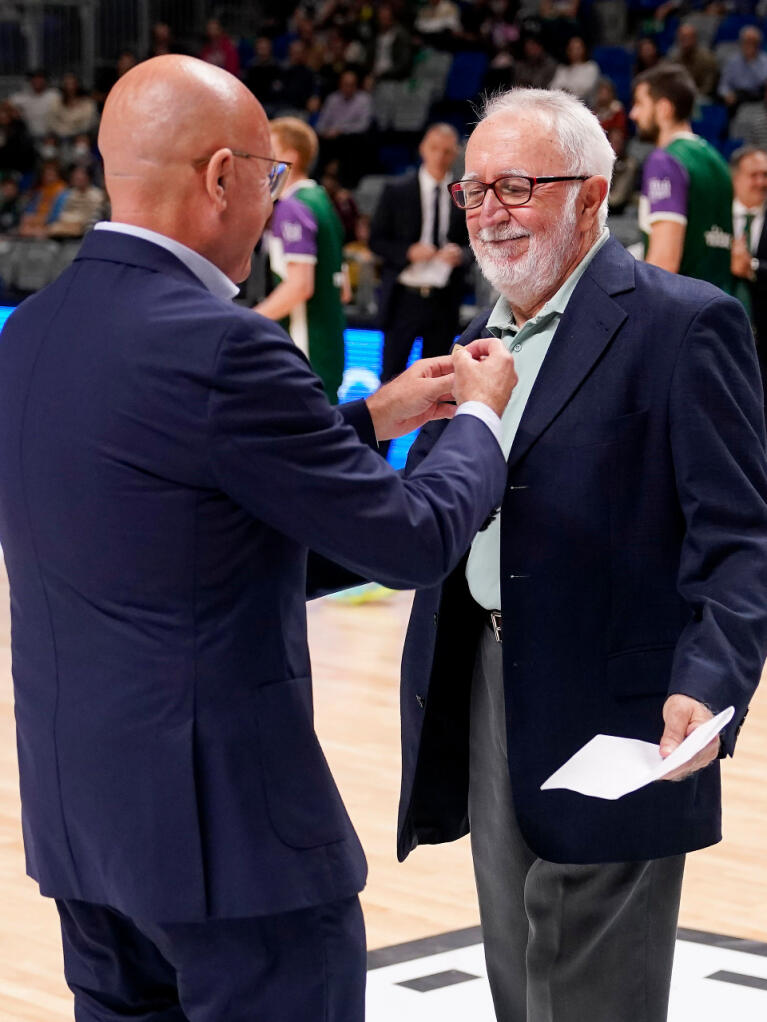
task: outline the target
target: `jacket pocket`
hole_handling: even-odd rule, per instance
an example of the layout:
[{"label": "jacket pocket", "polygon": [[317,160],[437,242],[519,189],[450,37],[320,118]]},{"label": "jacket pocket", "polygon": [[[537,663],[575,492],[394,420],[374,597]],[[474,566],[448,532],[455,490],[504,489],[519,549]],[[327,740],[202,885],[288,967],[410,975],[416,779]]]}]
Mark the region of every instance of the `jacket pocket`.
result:
[{"label": "jacket pocket", "polygon": [[675,648],[675,644],[665,644],[660,646],[638,648],[614,654],[607,659],[607,684],[614,697],[618,699],[635,697],[664,695],[668,690]]},{"label": "jacket pocket", "polygon": [[285,845],[298,849],[317,847],[343,839],[351,828],[339,794],[315,733],[313,724],[311,678],[301,677],[266,685],[258,689],[258,728],[267,805],[272,826]]}]

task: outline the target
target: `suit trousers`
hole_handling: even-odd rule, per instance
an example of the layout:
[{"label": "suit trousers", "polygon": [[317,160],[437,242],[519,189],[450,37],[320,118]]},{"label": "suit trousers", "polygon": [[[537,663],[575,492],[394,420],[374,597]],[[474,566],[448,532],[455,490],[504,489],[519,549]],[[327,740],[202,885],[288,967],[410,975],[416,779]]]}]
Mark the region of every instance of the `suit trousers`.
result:
[{"label": "suit trousers", "polygon": [[431,289],[425,297],[417,290],[396,283],[392,296],[388,322],[384,332],[384,341],[381,380],[386,382],[405,370],[414,339],[419,336],[423,338],[422,358],[448,354],[455,337],[459,331],[458,307],[451,287]]},{"label": "suit trousers", "polygon": [[471,694],[469,811],[472,849],[488,975],[498,1022],[662,1022],[666,1019],[684,862],[684,855],[649,861],[587,865],[550,863],[539,858],[527,847],[516,820],[507,759],[506,715],[502,669],[502,649],[489,626],[484,628],[477,654]]},{"label": "suit trousers", "polygon": [[160,924],[133,920],[110,908],[81,901],[56,901],[61,921],[66,981],[74,994],[76,1022],[114,1022],[128,1018],[140,1022],[358,1022],[363,1022],[366,972],[365,932],[360,903],[356,897],[279,915],[237,919],[213,919],[197,923]]}]

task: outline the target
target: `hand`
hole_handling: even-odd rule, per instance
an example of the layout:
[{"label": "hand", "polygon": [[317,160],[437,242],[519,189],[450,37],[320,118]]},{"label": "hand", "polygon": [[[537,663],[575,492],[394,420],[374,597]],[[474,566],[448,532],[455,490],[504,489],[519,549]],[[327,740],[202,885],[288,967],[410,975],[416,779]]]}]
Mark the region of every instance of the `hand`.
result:
[{"label": "hand", "polygon": [[751,261],[752,257],[750,252],[743,237],[739,237],[733,241],[731,252],[731,271],[733,275],[742,278],[751,279],[753,275],[751,267]]},{"label": "hand", "polygon": [[411,245],[407,251],[407,256],[408,262],[413,263],[429,260],[435,256],[437,250],[432,244],[418,242]]},{"label": "hand", "polygon": [[[664,704],[663,713],[665,728],[660,744],[660,754],[664,758],[671,754],[686,737],[702,724],[713,717],[712,712],[703,704],[685,695],[676,694],[669,697]],[[684,779],[710,764],[719,755],[720,739],[718,735],[690,761],[661,779],[675,781]]]},{"label": "hand", "polygon": [[481,338],[464,347],[456,344],[453,349],[453,362],[455,377],[453,388],[457,404],[472,400],[481,401],[494,410],[500,417],[505,409],[517,381],[513,358],[499,338]]},{"label": "hand", "polygon": [[450,355],[419,360],[393,380],[383,386],[368,398],[366,402],[373,422],[377,439],[381,441],[404,435],[434,419],[452,418],[456,410],[452,395],[453,375],[453,361]]},{"label": "hand", "polygon": [[441,248],[436,253],[436,258],[440,259],[452,267],[457,267],[463,262],[463,253],[460,247],[456,244],[452,243],[448,243]]}]

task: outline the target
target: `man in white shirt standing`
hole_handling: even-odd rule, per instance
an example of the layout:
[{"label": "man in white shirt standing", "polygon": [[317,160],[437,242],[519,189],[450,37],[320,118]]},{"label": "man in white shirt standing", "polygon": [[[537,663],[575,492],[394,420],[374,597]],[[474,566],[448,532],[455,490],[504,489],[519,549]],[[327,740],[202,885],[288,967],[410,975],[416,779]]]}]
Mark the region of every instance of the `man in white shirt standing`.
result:
[{"label": "man in white shirt standing", "polygon": [[12,103],[20,112],[26,123],[31,136],[36,140],[43,138],[51,129],[52,118],[61,105],[61,97],[59,91],[48,86],[48,80],[46,72],[40,68],[30,72],[28,76],[28,88],[9,97]]},{"label": "man in white shirt standing", "polygon": [[470,257],[464,218],[451,202],[448,190],[450,171],[458,152],[458,135],[450,124],[435,124],[428,129],[420,145],[421,168],[388,185],[382,194],[371,224],[370,248],[383,259],[379,318],[385,334],[381,380],[389,380],[404,369],[415,338],[423,337],[423,357],[446,353],[458,329],[458,314],[463,284],[463,268]]},{"label": "man in white shirt standing", "polygon": [[734,240],[731,255],[731,269],[735,279],[734,294],[742,301],[754,328],[763,383],[767,374],[767,356],[764,349],[767,344],[767,236],[765,232],[765,209],[767,205],[767,151],[748,145],[735,151],[730,160],[734,193],[733,208]]}]

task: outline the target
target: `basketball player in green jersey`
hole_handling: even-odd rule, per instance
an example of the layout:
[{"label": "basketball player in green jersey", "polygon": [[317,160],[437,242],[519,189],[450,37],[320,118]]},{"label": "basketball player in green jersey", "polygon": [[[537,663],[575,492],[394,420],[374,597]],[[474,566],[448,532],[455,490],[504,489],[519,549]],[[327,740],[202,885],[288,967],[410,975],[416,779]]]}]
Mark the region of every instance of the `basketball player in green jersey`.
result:
[{"label": "basketball player in green jersey", "polygon": [[639,223],[645,237],[645,261],[672,272],[709,281],[728,293],[731,289],[730,250],[732,239],[732,186],[728,166],[720,154],[706,141],[691,132],[691,119],[696,92],[693,80],[682,66],[670,64],[656,67],[638,76],[634,83],[634,101],[630,114],[642,138],[656,143],[657,147],[645,161],[640,202]]},{"label": "basketball player in green jersey", "polygon": [[342,260],[343,228],[328,195],[322,187],[308,177],[308,171],[316,157],[318,144],[315,132],[300,119],[285,117],[269,122],[274,158],[292,164],[287,186],[275,207],[268,231],[269,258],[277,286],[255,309],[269,318],[280,321],[295,343],[307,356],[314,370],[320,378],[330,403],[336,403],[344,369],[344,316],[342,304],[347,297],[347,284]]}]

